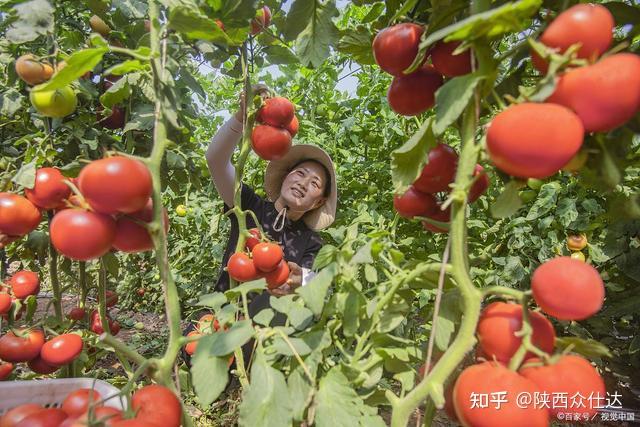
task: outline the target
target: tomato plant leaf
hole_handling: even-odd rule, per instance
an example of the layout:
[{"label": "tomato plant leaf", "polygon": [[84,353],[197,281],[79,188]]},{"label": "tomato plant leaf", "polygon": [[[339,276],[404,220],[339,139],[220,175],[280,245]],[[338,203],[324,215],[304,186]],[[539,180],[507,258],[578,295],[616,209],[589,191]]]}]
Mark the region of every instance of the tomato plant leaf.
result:
[{"label": "tomato plant leaf", "polygon": [[333,17],[338,15],[334,0],[330,0],[325,3],[315,2],[315,8],[307,25],[298,36],[296,42],[296,53],[300,58],[303,65],[307,66],[320,67],[329,54],[330,50],[330,46],[335,45],[338,35],[337,29],[333,21]]},{"label": "tomato plant leaf", "polygon": [[314,404],[316,409],[315,416],[315,425],[318,427],[351,427],[358,426],[365,427],[385,425],[381,418],[377,415],[377,410],[366,405],[361,398],[353,389],[349,380],[338,366],[334,367],[320,380],[318,390],[314,399]]},{"label": "tomato plant leaf", "polygon": [[294,40],[305,28],[308,24],[314,12],[315,0],[295,0],[290,9],[287,15],[284,30],[284,35],[287,40]]},{"label": "tomato plant leaf", "polygon": [[14,88],[9,88],[0,94],[0,113],[2,116],[11,117],[21,108],[24,97]]},{"label": "tomato plant leaf", "polygon": [[511,180],[504,188],[502,192],[491,206],[491,213],[494,218],[505,218],[514,214],[522,205],[522,201],[519,196],[518,191],[523,185],[522,183],[516,180]]},{"label": "tomato plant leaf", "polygon": [[77,51],[68,57],[65,61],[67,65],[56,73],[50,80],[45,83],[35,86],[32,90],[37,92],[40,91],[48,91],[58,89],[66,86],[75,81],[88,71],[90,71],[102,61],[104,54],[108,52],[107,48],[100,47],[98,48],[90,48]]},{"label": "tomato plant leaf", "polygon": [[279,427],[291,425],[292,421],[291,405],[287,386],[284,375],[278,370],[269,365],[264,355],[261,346],[256,351],[256,356],[251,369],[251,384],[243,389],[242,402],[239,407],[239,425],[257,427]]},{"label": "tomato plant leaf", "polygon": [[337,48],[339,51],[350,56],[352,60],[364,65],[375,65],[375,60],[372,51],[373,34],[371,32],[367,27],[359,26],[355,29],[350,29],[344,32],[338,43]]},{"label": "tomato plant leaf", "polygon": [[206,40],[225,45],[238,45],[241,41],[236,39],[234,40],[229,37],[226,32],[219,28],[215,21],[209,18],[196,8],[190,5],[177,5],[171,8],[169,15],[169,27],[181,33],[187,37],[193,39]]},{"label": "tomato plant leaf", "polygon": [[424,121],[416,133],[402,146],[392,152],[391,169],[394,191],[397,194],[403,193],[417,178],[427,160],[427,155],[430,149],[436,146],[437,142],[434,135],[432,127],[433,120],[430,118]]},{"label": "tomato plant leaf", "polygon": [[144,71],[150,68],[149,63],[144,63],[137,59],[131,59],[115,65],[111,67],[104,72],[105,75],[121,75],[129,73],[135,71]]},{"label": "tomato plant leaf", "polygon": [[557,337],[556,341],[556,345],[559,351],[561,351],[571,345],[572,345],[572,351],[581,354],[587,358],[602,357],[606,357],[610,358],[613,357],[609,349],[604,344],[592,339],[586,339],[575,337],[563,336],[565,337]]},{"label": "tomato plant leaf", "polygon": [[253,316],[252,320],[257,323],[264,326],[269,326],[275,315],[275,313],[273,309],[269,308],[262,310],[255,315]]},{"label": "tomato plant leaf", "polygon": [[266,289],[266,281],[263,277],[259,279],[243,283],[229,290],[225,291],[225,295],[227,299],[231,300],[236,297],[240,297],[242,295],[246,295],[250,292],[259,291]]},{"label": "tomato plant leaf", "polygon": [[285,46],[281,45],[274,45],[272,46],[268,46],[264,48],[264,52],[266,56],[267,61],[271,64],[293,64],[299,61],[295,55],[290,49]]},{"label": "tomato plant leaf", "polygon": [[[32,0],[15,5],[9,16],[9,21],[11,24],[6,31],[6,37],[8,41],[17,44],[33,41],[41,35],[45,35],[54,31],[54,9],[47,0]],[[3,20],[7,19],[3,16]]]},{"label": "tomato plant leaf", "polygon": [[213,336],[204,336],[199,342],[192,360],[191,373],[194,388],[201,405],[206,407],[216,400],[224,390],[228,382],[228,356],[215,357],[206,351],[208,342],[213,340]]},{"label": "tomato plant leaf", "polygon": [[227,301],[227,299],[223,293],[217,292],[205,295],[201,295],[197,304],[199,306],[203,306],[211,308],[215,311],[219,310]]},{"label": "tomato plant leaf", "polygon": [[203,347],[208,348],[208,353],[212,356],[222,356],[230,354],[237,348],[246,343],[255,333],[250,320],[242,320],[233,324],[229,330],[221,332],[220,331],[211,335],[211,339],[199,345],[198,348]]},{"label": "tomato plant leaf", "polygon": [[462,113],[472,97],[475,89],[478,84],[484,77],[475,73],[470,74],[454,78],[448,81],[436,91],[436,100],[435,104],[436,118],[433,127],[433,131],[435,135],[439,135],[443,133],[449,125],[455,122]]},{"label": "tomato plant leaf", "polygon": [[26,188],[31,189],[35,186],[36,172],[36,164],[35,160],[28,163],[23,163],[20,168],[12,178],[11,181]]},{"label": "tomato plant leaf", "polygon": [[296,289],[296,293],[300,295],[309,309],[312,311],[315,316],[319,316],[322,312],[329,287],[337,273],[337,267],[335,263],[332,263],[320,271],[307,285]]},{"label": "tomato plant leaf", "polygon": [[[303,420],[306,407],[311,403],[315,392],[315,382],[310,381],[303,367],[298,363],[297,359],[292,359],[294,367],[287,379],[290,400],[292,408],[292,413],[294,420],[299,421]],[[304,360],[305,367],[310,374],[312,378],[316,378],[317,369],[318,365],[322,359],[322,345],[308,355]],[[327,341],[331,342],[325,330],[323,333]]]}]

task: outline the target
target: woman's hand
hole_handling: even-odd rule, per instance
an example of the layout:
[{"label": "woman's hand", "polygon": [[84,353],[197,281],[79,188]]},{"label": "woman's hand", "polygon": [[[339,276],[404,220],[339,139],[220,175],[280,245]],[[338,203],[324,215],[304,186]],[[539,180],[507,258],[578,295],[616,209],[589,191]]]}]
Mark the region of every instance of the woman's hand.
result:
[{"label": "woman's hand", "polygon": [[302,271],[301,267],[297,264],[293,262],[287,262],[289,267],[290,271],[289,277],[286,283],[277,288],[273,289],[267,289],[270,294],[276,296],[282,296],[290,294],[294,292],[296,288],[300,287],[302,283]]},{"label": "woman's hand", "polygon": [[[256,84],[252,86],[252,91],[254,95],[259,95],[264,99],[268,98],[270,94],[270,90],[266,85],[262,84]],[[240,109],[235,113],[235,117],[239,122],[243,122],[244,111],[246,107],[245,94],[243,89],[240,95],[239,101]]]}]

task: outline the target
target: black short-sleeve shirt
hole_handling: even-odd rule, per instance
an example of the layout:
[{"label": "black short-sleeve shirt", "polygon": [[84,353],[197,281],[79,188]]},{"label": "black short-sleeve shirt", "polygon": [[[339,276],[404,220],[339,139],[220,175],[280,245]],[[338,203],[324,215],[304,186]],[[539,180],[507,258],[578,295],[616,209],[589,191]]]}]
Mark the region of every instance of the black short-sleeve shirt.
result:
[{"label": "black short-sleeve shirt", "polygon": [[[318,233],[310,229],[302,219],[295,221],[286,218],[282,230],[278,232],[273,229],[273,225],[278,213],[273,203],[257,195],[252,188],[243,183],[241,190],[241,209],[254,212],[262,228],[271,240],[278,242],[283,249],[285,261],[294,262],[304,268],[311,269],[315,257],[322,246],[323,242]],[[230,235],[221,265],[226,266],[229,258],[235,250],[239,234],[239,229],[236,217],[232,213]],[[216,284],[216,291],[224,291],[229,289],[229,277],[226,270],[222,269]],[[246,215],[247,228],[252,228],[256,225],[251,215]],[[231,208],[224,204],[225,213]],[[279,224],[283,219],[278,219]]]}]

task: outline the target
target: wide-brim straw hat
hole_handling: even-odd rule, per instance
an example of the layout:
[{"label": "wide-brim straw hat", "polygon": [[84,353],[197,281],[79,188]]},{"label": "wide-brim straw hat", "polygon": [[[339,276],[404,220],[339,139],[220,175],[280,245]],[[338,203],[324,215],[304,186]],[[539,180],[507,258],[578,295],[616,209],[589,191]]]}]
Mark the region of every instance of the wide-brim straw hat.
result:
[{"label": "wide-brim straw hat", "polygon": [[325,203],[321,206],[304,214],[302,218],[307,226],[311,229],[317,231],[328,227],[334,222],[337,204],[337,190],[335,169],[332,161],[329,155],[322,149],[316,146],[307,144],[298,144],[292,146],[288,153],[283,157],[277,160],[273,160],[268,163],[265,174],[265,190],[267,197],[271,202],[275,202],[281,194],[282,183],[287,174],[291,171],[292,167],[303,160],[316,160],[326,167],[330,175],[330,182],[331,186],[329,195]]}]

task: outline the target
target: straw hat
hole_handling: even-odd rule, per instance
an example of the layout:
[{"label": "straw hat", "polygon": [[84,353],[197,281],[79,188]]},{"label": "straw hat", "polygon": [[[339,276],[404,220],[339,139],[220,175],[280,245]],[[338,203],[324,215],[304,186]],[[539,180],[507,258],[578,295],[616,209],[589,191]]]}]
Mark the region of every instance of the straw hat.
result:
[{"label": "straw hat", "polygon": [[321,230],[331,225],[334,222],[337,203],[337,190],[335,169],[332,161],[329,155],[323,150],[317,146],[306,144],[298,144],[291,147],[288,153],[281,159],[270,161],[266,168],[265,177],[265,189],[267,197],[271,202],[275,202],[281,193],[282,182],[293,166],[304,160],[316,160],[326,167],[330,175],[330,182],[331,186],[329,195],[325,203],[321,206],[304,214],[303,219],[309,228],[316,231]]}]

